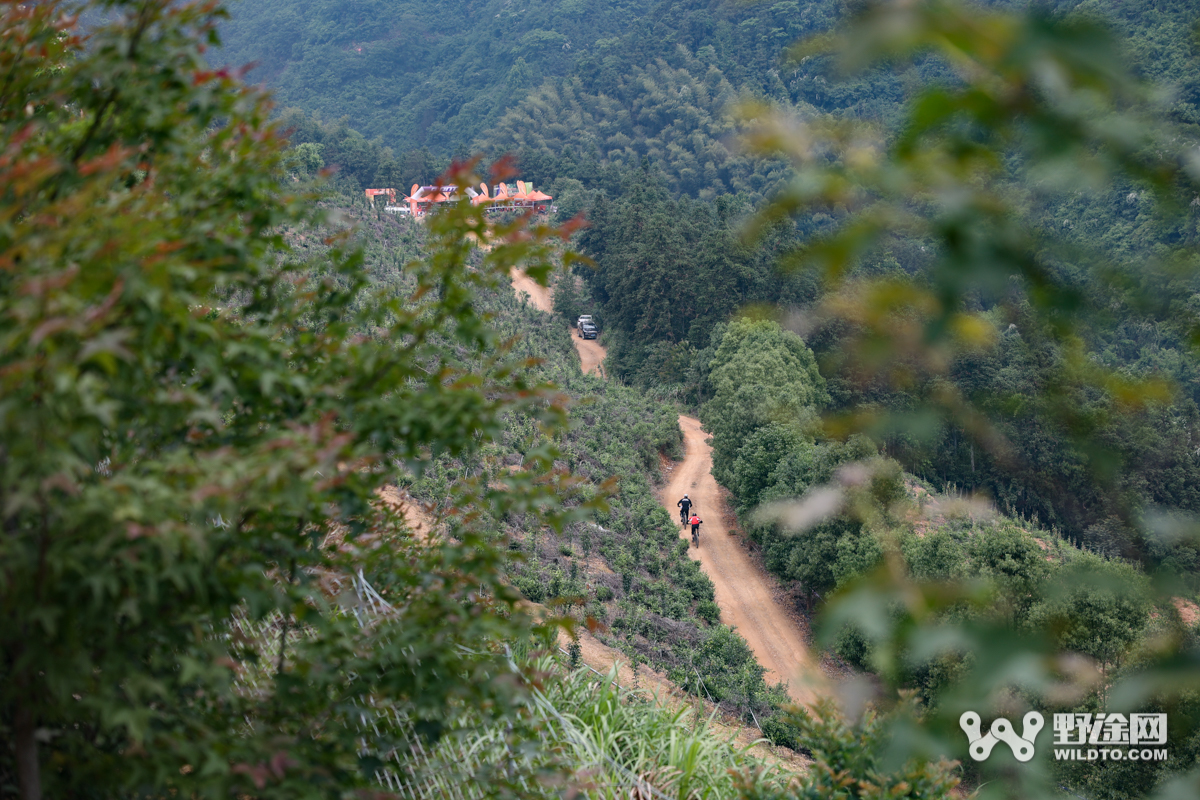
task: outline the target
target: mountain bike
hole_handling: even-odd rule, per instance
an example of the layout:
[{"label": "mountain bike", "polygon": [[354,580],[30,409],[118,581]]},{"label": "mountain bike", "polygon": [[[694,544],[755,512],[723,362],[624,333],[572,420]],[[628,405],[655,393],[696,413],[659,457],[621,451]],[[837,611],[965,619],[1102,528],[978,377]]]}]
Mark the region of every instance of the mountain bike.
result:
[{"label": "mountain bike", "polygon": [[692,526],[692,542],[694,547],[699,548],[699,524]]},{"label": "mountain bike", "polygon": [[680,510],[680,518],[681,526],[686,526],[690,513],[690,509],[685,509],[681,507]]}]

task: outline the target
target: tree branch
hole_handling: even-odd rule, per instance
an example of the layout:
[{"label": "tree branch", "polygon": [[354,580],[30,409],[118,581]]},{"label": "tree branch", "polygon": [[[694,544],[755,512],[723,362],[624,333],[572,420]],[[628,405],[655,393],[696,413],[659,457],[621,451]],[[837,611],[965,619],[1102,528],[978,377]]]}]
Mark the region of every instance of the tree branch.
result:
[{"label": "tree branch", "polygon": [[18,691],[14,719],[14,748],[20,800],[41,800],[42,794],[37,750],[36,731],[36,722],[30,705],[31,699],[28,691]]}]

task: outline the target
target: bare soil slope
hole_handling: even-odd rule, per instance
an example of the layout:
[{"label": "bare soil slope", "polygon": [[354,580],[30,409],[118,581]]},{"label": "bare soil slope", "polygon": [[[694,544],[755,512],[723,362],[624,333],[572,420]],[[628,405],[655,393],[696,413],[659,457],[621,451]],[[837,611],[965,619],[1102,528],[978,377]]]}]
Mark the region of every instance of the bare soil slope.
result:
[{"label": "bare soil slope", "polygon": [[529,295],[531,304],[537,308],[547,313],[553,313],[553,306],[550,289],[540,285],[532,278],[519,269],[513,268],[510,273],[513,287],[518,297],[522,293]]},{"label": "bare soil slope", "polygon": [[[804,705],[811,705],[828,688],[823,673],[809,649],[800,626],[773,598],[773,582],[750,558],[736,535],[730,533],[724,523],[721,497],[717,483],[711,474],[711,449],[699,420],[681,414],[679,421],[685,439],[686,455],[683,462],[675,466],[661,497],[662,504],[677,518],[676,502],[685,492],[696,502],[702,521],[699,548],[689,548],[690,557],[699,560],[703,569],[715,585],[716,601],[720,608],[722,622],[733,626],[748,643],[760,664],[765,668],[767,683],[786,682],[792,699]],[[690,531],[685,529],[680,536],[690,541]]]},{"label": "bare soil slope", "polygon": [[408,526],[420,541],[425,541],[435,528],[435,523],[423,504],[413,498],[405,491],[393,485],[388,485],[379,490],[378,494],[382,500],[391,510],[400,514]]}]

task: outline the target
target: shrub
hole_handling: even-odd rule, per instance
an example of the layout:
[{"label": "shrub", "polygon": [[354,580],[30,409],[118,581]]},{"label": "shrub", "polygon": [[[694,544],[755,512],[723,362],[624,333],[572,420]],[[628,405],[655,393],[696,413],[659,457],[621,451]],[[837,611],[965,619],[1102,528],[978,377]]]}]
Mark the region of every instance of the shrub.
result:
[{"label": "shrub", "polygon": [[863,670],[870,670],[871,650],[870,643],[858,628],[852,625],[846,625],[839,633],[835,641],[834,649],[838,656],[857,668]]},{"label": "shrub", "polygon": [[808,753],[807,749],[802,746],[802,737],[803,731],[795,715],[782,712],[775,712],[762,720],[761,731],[764,737],[774,745],[785,747],[798,751]]},{"label": "shrub", "polygon": [[514,585],[527,600],[536,603],[542,602],[546,597],[545,585],[539,576],[515,575],[512,579]]}]

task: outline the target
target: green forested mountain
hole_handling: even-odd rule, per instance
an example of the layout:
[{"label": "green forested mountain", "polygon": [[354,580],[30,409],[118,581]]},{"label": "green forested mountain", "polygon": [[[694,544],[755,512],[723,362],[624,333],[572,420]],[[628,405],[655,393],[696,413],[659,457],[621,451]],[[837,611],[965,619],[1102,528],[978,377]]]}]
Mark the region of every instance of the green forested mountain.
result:
[{"label": "green forested mountain", "polygon": [[738,85],[769,70],[780,49],[807,29],[798,3],[780,3],[764,11],[734,4],[599,3],[586,1],[514,3],[510,0],[429,4],[372,2],[288,4],[250,0],[232,8],[233,18],[223,27],[224,59],[233,64],[257,62],[255,77],[276,88],[280,101],[332,119],[348,114],[354,127],[399,149],[427,145],[443,153],[477,139],[509,108],[546,81],[580,76],[594,93],[613,92],[631,65],[648,65],[681,47],[694,52],[707,45],[716,68],[728,70]]},{"label": "green forested mountain", "polygon": [[[280,102],[330,122],[345,118],[351,128],[393,150],[400,161],[406,152],[427,148],[436,156],[514,150],[532,159],[558,159],[569,146],[583,172],[556,162],[556,177],[588,177],[590,164],[635,167],[645,158],[662,171],[670,190],[707,198],[731,191],[757,198],[779,184],[780,168],[742,155],[731,136],[735,127],[730,101],[754,97],[793,106],[806,115],[833,113],[890,122],[912,87],[949,78],[941,64],[932,59],[901,75],[878,70],[867,78],[842,79],[826,57],[787,62],[784,50],[797,39],[832,27],[844,12],[839,2],[635,2],[615,4],[569,0],[563,3],[455,0],[438,4],[369,2],[285,4],[276,0],[240,0],[221,29],[224,45],[217,58],[233,65],[256,64],[250,78],[270,85]],[[1192,14],[1187,0],[1059,2],[1054,10],[1099,15],[1119,29],[1143,74],[1172,91],[1171,108],[1180,120],[1200,122],[1200,91],[1189,32]],[[422,177],[413,169],[399,171],[395,182],[406,186]]]},{"label": "green forested mountain", "polygon": [[265,0],[242,0],[222,29],[224,47],[217,58],[234,65],[255,63],[251,77],[272,86],[282,106],[294,106],[328,121],[347,117],[351,127],[399,153],[427,146],[435,155],[464,154],[476,146],[495,153],[518,148],[556,157],[567,144],[583,157],[609,164],[637,166],[643,156],[662,166],[673,190],[706,196],[728,192],[759,194],[780,177],[777,168],[761,167],[736,153],[729,104],[742,95],[876,113],[899,96],[897,82],[881,95],[878,87],[838,87],[812,67],[783,67],[782,50],[796,38],[829,26],[837,16],[837,4],[826,0],[801,7],[800,3],[527,3],[520,9],[510,2],[286,4]]},{"label": "green forested mountain", "polygon": [[[1122,78],[1118,106],[1143,113],[1158,139],[1116,126],[1078,151],[1055,143],[1083,136],[1069,127],[988,138],[1004,117],[942,120],[940,106],[969,80],[926,53],[898,69],[874,68],[842,80],[830,55],[786,63],[780,56],[790,40],[831,27],[852,10],[833,3],[736,6],[675,4],[635,9],[618,25],[612,8],[580,19],[545,8],[539,30],[562,35],[555,61],[513,48],[502,80],[471,82],[462,61],[424,73],[423,92],[444,84],[484,105],[466,127],[454,101],[437,107],[445,126],[417,135],[411,118],[381,128],[378,114],[358,117],[285,77],[303,62],[279,63],[281,90],[299,141],[321,144],[323,162],[342,167],[341,180],[424,181],[452,152],[516,153],[523,176],[551,189],[564,215],[585,211],[591,225],[576,240],[593,262],[560,297],[565,316],[586,308],[603,321],[611,374],[658,397],[698,410],[714,440],[714,475],[731,492],[741,519],[768,567],[813,608],[870,580],[886,564],[916,581],[989,582],[995,593],[991,608],[948,600],[938,619],[1016,633],[1018,645],[1085,653],[1114,681],[1133,675],[1153,659],[1147,648],[1175,615],[1173,603],[1149,600],[1161,582],[1182,597],[1194,597],[1200,572],[1200,544],[1194,536],[1150,532],[1154,519],[1190,520],[1200,513],[1200,385],[1191,320],[1200,306],[1200,210],[1185,174],[1167,191],[1159,176],[1179,172],[1200,125],[1200,65],[1193,31],[1197,11],[1184,1],[1044,3],[1027,19],[1046,38],[1088,28],[1054,27],[1067,16],[1099,18],[1115,35],[1101,58],[1076,40],[1079,56],[1104,76],[1104,60],[1129,66],[1153,91]],[[861,122],[862,152],[918,140],[935,128],[956,146],[936,154],[959,166],[987,150],[989,203],[1007,212],[1001,224],[982,216],[977,238],[930,185],[911,192],[867,248],[837,235],[889,185],[852,186],[854,148],[836,137]],[[886,376],[870,372],[894,344],[873,327],[915,335],[894,319],[829,312],[872,307],[852,290],[836,297],[830,285],[840,281],[896,299],[942,287],[943,295],[897,315],[920,319],[954,292],[982,334],[976,347],[947,346],[934,369],[913,359]],[[740,97],[765,100],[821,130],[804,184],[781,162],[741,151],[730,104]],[[959,652],[889,668],[877,630],[842,623],[830,645],[846,661],[938,703],[972,668]],[[798,536],[758,510],[832,485],[843,499],[841,510]],[[1115,767],[1060,778],[1091,795],[1122,797],[1184,766],[1181,761],[1140,773]],[[907,518],[906,502],[924,506],[932,488],[994,500],[1001,514],[986,521],[931,499],[939,524]],[[767,200],[785,188],[833,199],[775,219],[750,242],[742,233]],[[779,270],[813,251],[845,262],[838,276]],[[929,411],[947,396],[977,416],[973,422]],[[1013,267],[985,289],[962,289],[999,262]],[[1132,143],[1117,166],[1104,160],[1105,141]],[[636,599],[620,615],[619,638],[636,629]],[[1172,386],[1149,399],[1129,396],[1122,382],[1152,393],[1159,378]],[[1040,308],[1046,286],[1059,294],[1054,314]],[[534,595],[555,572],[525,576]],[[959,285],[944,260],[958,245]],[[884,618],[903,621],[892,599],[883,598]],[[1099,106],[1078,118],[1082,128],[1104,116]],[[587,43],[582,29],[614,23]],[[1169,163],[1138,171],[1156,156],[1170,153]],[[989,450],[980,431],[1006,444]],[[1038,280],[1020,284],[1022,263]],[[924,228],[904,215],[938,220]],[[1000,646],[982,635],[971,647]],[[920,162],[912,149],[891,155]],[[1195,757],[1191,739],[1178,757]]]},{"label": "green forested mountain", "polygon": [[643,159],[660,166],[666,188],[673,192],[708,198],[723,194],[743,192],[758,196],[784,178],[783,164],[770,164],[737,152],[729,140],[736,128],[728,109],[737,100],[737,93],[719,69],[704,64],[681,48],[677,60],[684,62],[677,69],[661,58],[644,67],[635,66],[618,78],[608,93],[587,92],[587,82],[579,77],[545,82],[478,139],[479,146],[488,150],[536,153],[544,157],[577,152],[585,162],[574,170],[564,164],[556,170],[567,177],[587,178],[591,161],[626,169],[639,167]]}]

